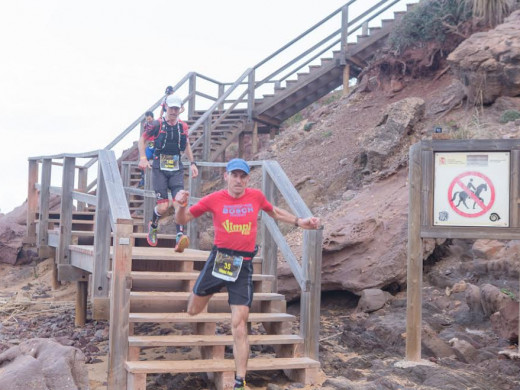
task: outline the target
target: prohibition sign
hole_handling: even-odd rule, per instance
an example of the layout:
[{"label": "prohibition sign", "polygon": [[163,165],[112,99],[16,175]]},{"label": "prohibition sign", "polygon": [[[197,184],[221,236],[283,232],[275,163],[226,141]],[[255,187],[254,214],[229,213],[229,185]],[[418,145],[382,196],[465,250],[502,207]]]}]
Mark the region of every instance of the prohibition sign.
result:
[{"label": "prohibition sign", "polygon": [[[488,177],[480,172],[472,171],[462,173],[455,177],[450,184],[448,191],[448,201],[452,209],[459,215],[470,218],[478,217],[489,211],[493,205],[495,200],[495,189],[493,184]],[[484,180],[485,184],[487,184],[487,189],[491,194],[489,202],[487,205],[479,198],[477,194],[469,189],[462,181],[464,177],[476,176]],[[456,184],[460,187],[462,192],[464,192],[468,195],[468,199],[474,200],[476,206],[480,207],[481,210],[475,213],[467,213],[460,210],[454,203],[455,195],[454,197],[453,191]]]}]

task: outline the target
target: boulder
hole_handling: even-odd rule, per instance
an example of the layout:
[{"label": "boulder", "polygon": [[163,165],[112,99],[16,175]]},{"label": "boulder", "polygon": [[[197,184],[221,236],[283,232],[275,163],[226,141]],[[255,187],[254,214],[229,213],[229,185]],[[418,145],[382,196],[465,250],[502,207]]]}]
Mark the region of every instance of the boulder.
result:
[{"label": "boulder", "polygon": [[363,134],[360,144],[362,150],[361,154],[356,160],[363,170],[369,172],[380,171],[387,166],[386,161],[407,143],[408,136],[413,132],[415,124],[423,118],[425,110],[425,103],[423,99],[411,97],[399,101],[388,106],[381,119],[380,124],[373,129]]},{"label": "boulder", "polygon": [[358,302],[357,309],[367,313],[379,310],[379,309],[383,308],[386,303],[391,296],[389,293],[384,291],[380,289],[366,289],[362,291],[360,298]]},{"label": "boulder", "polygon": [[465,294],[466,302],[471,311],[477,314],[483,314],[482,300],[480,288],[477,286],[469,283],[466,285]]},{"label": "boulder", "polygon": [[28,340],[0,354],[0,389],[21,390],[37,389],[42,390],[85,390],[89,389],[88,373],[85,364],[85,357],[79,349],[62,345],[54,340],[37,338]]},{"label": "boulder", "polygon": [[520,11],[515,11],[507,18],[503,24],[499,25],[494,29],[486,32],[479,32],[474,34],[460,44],[447,58],[449,64],[454,73],[467,89],[468,101],[475,104],[491,104],[500,96],[520,96]]},{"label": "boulder", "polygon": [[510,298],[505,294],[500,291],[497,287],[490,284],[484,284],[481,288],[481,302],[484,313],[486,316],[490,316],[494,313],[502,309],[507,302]]},{"label": "boulder", "polygon": [[14,265],[17,261],[18,257],[23,245],[23,239],[26,233],[26,227],[15,223],[6,218],[2,218],[0,221],[0,262]]},{"label": "boulder", "polygon": [[431,99],[426,110],[426,115],[431,116],[440,114],[444,112],[448,112],[452,109],[460,105],[466,97],[466,87],[458,80],[454,80],[444,89],[443,89]]},{"label": "boulder", "polygon": [[[408,191],[406,183],[407,171],[403,169],[396,174],[369,187],[358,193],[354,199],[345,202],[338,213],[324,222],[322,269],[322,291],[346,290],[358,295],[364,290],[372,288],[397,287],[406,283],[406,269],[407,215],[406,210],[408,199]],[[278,284],[279,292],[286,295],[287,299],[294,299],[301,292],[286,261],[280,261],[278,267]],[[301,238],[293,238],[298,243],[293,249],[296,255],[301,255]]]},{"label": "boulder", "polygon": [[515,342],[518,338],[519,326],[519,306],[518,302],[509,299],[501,308],[490,317],[493,329],[498,336],[509,341]]},{"label": "boulder", "polygon": [[494,258],[505,246],[505,243],[497,240],[480,239],[475,241],[472,248],[474,256],[477,258],[488,259]]}]

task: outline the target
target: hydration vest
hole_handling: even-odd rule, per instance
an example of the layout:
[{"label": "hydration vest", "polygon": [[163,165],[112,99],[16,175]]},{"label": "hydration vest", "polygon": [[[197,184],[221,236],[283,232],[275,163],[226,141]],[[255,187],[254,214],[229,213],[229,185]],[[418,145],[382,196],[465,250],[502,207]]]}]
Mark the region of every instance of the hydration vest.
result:
[{"label": "hydration vest", "polygon": [[187,133],[186,135],[187,125],[179,120],[176,124],[172,126],[168,125],[166,121],[161,118],[159,120],[160,127],[158,134],[154,141],[155,147],[155,155],[158,156],[161,154],[178,155],[186,149],[187,141]]}]

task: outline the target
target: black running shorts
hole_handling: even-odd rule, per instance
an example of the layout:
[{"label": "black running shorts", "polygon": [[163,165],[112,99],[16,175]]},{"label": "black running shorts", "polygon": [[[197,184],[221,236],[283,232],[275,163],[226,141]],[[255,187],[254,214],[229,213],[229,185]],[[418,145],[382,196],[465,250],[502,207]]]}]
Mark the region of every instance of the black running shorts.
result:
[{"label": "black running shorts", "polygon": [[170,189],[173,200],[178,191],[184,189],[184,174],[182,168],[177,171],[164,171],[158,168],[152,168],[152,181],[154,190],[156,194],[157,202],[159,203],[168,201],[168,191]]},{"label": "black running shorts", "polygon": [[234,282],[225,281],[212,275],[212,272],[217,251],[216,248],[213,248],[194,286],[193,291],[194,295],[203,296],[211,295],[218,292],[225,286],[228,291],[228,303],[231,305],[239,305],[251,307],[253,296],[253,281],[252,283],[253,267],[252,260],[244,260],[237,280]]}]

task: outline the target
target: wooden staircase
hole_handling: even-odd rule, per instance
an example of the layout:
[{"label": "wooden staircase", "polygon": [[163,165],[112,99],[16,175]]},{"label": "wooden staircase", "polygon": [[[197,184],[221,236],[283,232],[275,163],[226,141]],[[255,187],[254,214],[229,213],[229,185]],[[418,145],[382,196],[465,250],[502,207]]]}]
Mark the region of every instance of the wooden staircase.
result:
[{"label": "wooden staircase", "polygon": [[[233,356],[225,352],[225,347],[233,344],[229,325],[231,318],[226,292],[216,293],[211,299],[206,312],[191,316],[186,313],[187,301],[198,274],[210,252],[188,249],[183,253],[176,253],[170,248],[134,247],[132,253],[132,266],[138,269],[149,263],[163,262],[168,265],[161,267],[170,271],[131,271],[130,309],[129,318],[130,328],[128,340],[129,351],[125,366],[128,374],[127,389],[145,389],[147,374],[180,373],[206,373],[209,380],[214,382],[217,389],[226,389],[232,387],[235,371]],[[302,356],[303,337],[292,333],[291,324],[297,320],[295,316],[286,313],[286,302],[283,295],[272,292],[273,275],[261,274],[262,259],[257,257],[254,261],[254,273],[253,277],[255,292],[249,317],[250,345],[263,345],[248,362],[248,371],[283,370],[288,377],[303,383],[314,383],[320,366],[318,361]],[[94,259],[94,247],[86,245],[70,245],[72,263],[76,262],[75,257],[81,257],[85,262],[85,256]],[[190,360],[168,358],[168,347],[190,349]],[[142,329],[142,324],[161,324],[164,335],[147,335],[148,326]],[[147,360],[145,355],[140,352],[144,350],[159,349],[162,360]],[[180,324],[184,325],[181,330],[175,328]]]}]

